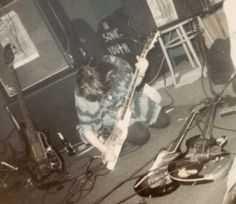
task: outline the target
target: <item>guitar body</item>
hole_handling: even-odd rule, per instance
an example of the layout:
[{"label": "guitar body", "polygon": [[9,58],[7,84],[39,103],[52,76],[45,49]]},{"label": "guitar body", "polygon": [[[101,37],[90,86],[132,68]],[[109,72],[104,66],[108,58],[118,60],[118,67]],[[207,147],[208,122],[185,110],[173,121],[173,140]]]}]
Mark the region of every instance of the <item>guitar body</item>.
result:
[{"label": "guitar body", "polygon": [[[187,147],[187,151],[186,158],[190,158],[192,160],[200,160],[202,161],[210,159],[210,157],[214,155],[214,154],[218,154],[221,153],[221,147],[217,146],[216,140],[213,137],[207,138],[201,135],[196,135],[187,140],[186,143]],[[192,156],[193,155],[195,156]]]},{"label": "guitar body", "polygon": [[215,174],[219,174],[219,172],[217,173],[215,169],[222,170],[225,168],[218,168],[224,160],[226,162],[225,156],[230,155],[221,148],[221,147],[217,145],[216,140],[212,137],[208,138],[198,135],[187,140],[186,144],[188,148],[187,149],[187,153],[184,158],[174,163],[170,163],[168,170],[171,177],[173,179],[180,182],[192,183],[193,182],[205,183],[214,181],[213,177],[213,173],[209,173],[215,170]]},{"label": "guitar body", "polygon": [[148,173],[140,177],[136,182],[134,186],[134,189],[137,194],[143,197],[158,197],[166,195],[171,193],[176,190],[179,186],[179,183],[178,183],[170,178],[168,174],[168,164],[178,158],[179,158],[180,154],[178,153],[170,153],[165,150],[161,150],[158,154],[156,159],[152,167],[150,168]]},{"label": "guitar body", "polygon": [[118,112],[117,121],[116,119],[115,125],[112,131],[110,136],[106,141],[106,143],[105,143],[108,148],[112,149],[115,154],[115,160],[107,162],[106,164],[106,168],[110,170],[112,170],[114,169],[118,159],[120,153],[124,143],[127,137],[128,131],[129,123],[131,116],[131,111],[129,110],[128,109],[125,116],[124,119],[122,119],[120,117],[121,111],[122,113],[121,108]]},{"label": "guitar body", "polygon": [[49,175],[54,172],[61,172],[63,169],[64,163],[61,157],[56,151],[57,150],[53,149],[48,140],[48,133],[45,131],[38,131],[34,134],[38,137],[37,138],[34,143],[30,142],[29,141],[29,136],[30,138],[29,132],[25,125],[26,124],[22,122],[20,131],[26,148],[26,150],[28,161],[28,168],[30,173],[32,177],[35,182],[40,182],[46,178]]}]

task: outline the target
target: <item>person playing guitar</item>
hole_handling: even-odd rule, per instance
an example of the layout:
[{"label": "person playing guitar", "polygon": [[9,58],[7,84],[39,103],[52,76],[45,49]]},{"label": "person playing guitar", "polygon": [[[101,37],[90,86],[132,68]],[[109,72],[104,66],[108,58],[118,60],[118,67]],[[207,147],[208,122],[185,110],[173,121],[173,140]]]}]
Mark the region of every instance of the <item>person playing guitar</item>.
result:
[{"label": "person playing guitar", "polygon": [[[145,57],[146,57],[147,51],[153,46],[154,42],[151,38],[152,45],[146,44],[142,53],[137,59],[136,68],[134,74],[132,71],[132,67],[124,60],[115,56],[107,55],[99,60],[94,60],[88,64],[82,66],[77,75],[77,84],[75,90],[75,99],[76,109],[79,120],[77,127],[78,132],[83,142],[91,144],[101,152],[104,157],[104,163],[108,163],[117,159],[120,150],[122,146],[121,141],[116,141],[119,147],[118,152],[110,145],[115,136],[113,135],[123,135],[126,141],[131,143],[134,145],[142,145],[146,143],[150,136],[148,129],[149,126],[158,127],[166,127],[169,123],[169,116],[163,111],[161,106],[153,101],[141,92],[134,90],[141,83],[149,64]],[[115,164],[107,165],[107,168],[113,170]],[[108,132],[108,139],[105,138],[105,132]],[[103,136],[102,140],[99,136]],[[155,37],[157,38],[157,32]]]}]

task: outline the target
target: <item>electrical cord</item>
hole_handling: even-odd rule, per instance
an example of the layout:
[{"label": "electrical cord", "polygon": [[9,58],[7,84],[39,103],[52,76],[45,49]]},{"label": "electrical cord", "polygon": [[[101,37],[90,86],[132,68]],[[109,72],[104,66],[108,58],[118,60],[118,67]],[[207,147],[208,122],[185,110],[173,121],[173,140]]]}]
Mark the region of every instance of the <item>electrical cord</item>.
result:
[{"label": "electrical cord", "polygon": [[[202,53],[201,55],[202,60],[201,65],[201,86],[204,94],[206,98],[210,98],[206,90],[205,84],[204,81],[204,69],[205,65],[207,68],[209,67],[207,58],[206,49],[205,45],[203,41],[203,37],[201,33],[202,33],[198,22],[195,21],[195,27],[197,35],[196,36],[196,43],[197,49],[200,51],[197,53]],[[210,78],[208,76],[208,81],[210,88],[211,94],[215,95],[215,93],[212,87],[212,83]],[[209,69],[208,72],[209,74]]]},{"label": "electrical cord", "polygon": [[99,204],[104,200],[116,190],[126,183],[127,182],[131,180],[136,179],[142,175],[135,176],[134,178],[134,174],[135,175],[142,170],[150,163],[156,158],[156,154],[155,157],[154,157],[143,165],[143,166],[133,173],[129,178],[124,180],[118,184],[112,189],[103,196],[96,201],[95,202],[94,204]]},{"label": "electrical cord", "polygon": [[167,88],[166,80],[166,76],[167,75],[163,74],[164,89],[164,90],[170,98],[170,100],[169,104],[168,104],[164,106],[163,105],[163,110],[166,110],[173,107],[175,102],[175,99],[174,98],[170,93]]},{"label": "electrical cord", "polygon": [[[99,170],[98,170],[99,172],[105,170],[106,170],[105,173],[93,174],[90,175],[90,170],[89,170],[92,164],[93,159],[87,166],[86,169],[87,175],[85,180],[87,181],[82,184],[83,185],[74,185],[70,190],[66,197],[66,200],[71,202],[75,202],[75,203],[84,198],[89,194],[94,187],[97,177],[106,175],[106,174],[110,172],[102,165],[101,164],[102,168]],[[135,151],[141,147],[139,146],[132,149],[131,150],[131,151],[124,152],[120,155],[123,156],[127,154]],[[85,188],[89,182],[90,187]],[[72,199],[76,196],[78,197],[76,199]],[[85,194],[82,193],[86,192],[85,193]]]},{"label": "electrical cord", "polygon": [[[236,129],[234,129],[224,128],[219,126],[213,125],[213,128],[226,131],[236,133]],[[203,123],[206,121],[201,120],[203,121],[199,121]]]},{"label": "electrical cord", "polygon": [[[59,175],[46,187],[48,188],[45,194],[43,195],[42,202],[44,204],[47,196],[50,195],[56,194],[59,191],[57,190],[54,192],[50,192],[53,188],[57,188],[55,189],[61,188],[62,185],[70,182],[72,183],[71,188],[76,184],[79,182],[79,185],[81,180],[81,179],[85,177],[87,173],[87,169],[86,167],[86,171],[77,175],[72,177],[73,178],[62,178],[63,175]],[[84,167],[89,165],[91,161],[91,158],[85,156],[85,157],[75,160],[77,161],[81,161],[81,159],[87,158],[88,160],[88,162],[86,162],[79,168],[84,168]],[[64,175],[70,175],[70,173],[66,172],[64,172]],[[64,199],[59,203],[63,203]],[[68,193],[70,189],[66,192]],[[70,164],[69,166],[66,167],[70,167]]]},{"label": "electrical cord", "polygon": [[[202,54],[202,58],[203,60],[202,64],[201,81],[202,86],[204,93],[207,98],[210,98],[207,93],[206,88],[205,90],[204,80],[204,76],[203,71],[205,66],[205,64],[208,69],[208,74],[209,76],[209,68],[210,66],[208,62],[207,55],[206,47],[204,43],[203,42],[203,38],[201,34],[200,36],[200,28],[198,22],[196,25],[197,32],[198,34],[196,40],[197,38],[197,42],[198,48]],[[236,72],[234,72],[231,76],[229,80],[228,81],[222,89],[220,93],[219,94],[215,91],[213,87],[213,83],[211,77],[208,76],[208,80],[210,90],[212,95],[219,98],[220,97],[221,97],[226,89],[233,80],[235,78]]]},{"label": "electrical cord", "polygon": [[[69,189],[68,189],[64,198],[64,199],[59,202],[60,203],[77,203],[82,199],[86,197],[93,189],[94,188],[97,177],[106,175],[106,174],[110,172],[106,169],[105,168],[103,164],[101,163],[93,168],[93,170],[90,169],[93,162],[94,160],[95,162],[95,158],[91,158],[89,164],[87,165],[85,173],[82,174],[80,179],[76,178],[72,180],[72,184]],[[97,173],[102,171],[105,170],[105,172],[103,173]]]}]

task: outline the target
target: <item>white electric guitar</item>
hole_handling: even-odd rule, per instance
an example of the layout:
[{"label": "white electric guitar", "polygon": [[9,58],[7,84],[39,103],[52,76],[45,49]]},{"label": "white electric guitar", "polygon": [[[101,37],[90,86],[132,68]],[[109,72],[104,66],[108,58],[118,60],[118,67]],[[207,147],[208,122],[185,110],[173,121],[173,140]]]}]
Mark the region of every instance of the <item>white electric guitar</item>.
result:
[{"label": "white electric guitar", "polygon": [[[106,146],[114,151],[116,157],[115,160],[107,162],[106,167],[111,170],[113,170],[114,169],[118,159],[121,150],[124,142],[126,139],[128,131],[129,124],[132,112],[131,112],[130,108],[134,93],[137,86],[137,81],[139,74],[139,70],[137,67],[133,75],[132,80],[129,86],[127,95],[125,101],[123,105],[118,111],[118,112],[114,127],[109,138],[105,141]],[[145,45],[140,55],[140,58],[145,58],[149,51],[153,48],[156,41],[159,36],[159,31],[154,33],[153,33],[149,36]]]}]

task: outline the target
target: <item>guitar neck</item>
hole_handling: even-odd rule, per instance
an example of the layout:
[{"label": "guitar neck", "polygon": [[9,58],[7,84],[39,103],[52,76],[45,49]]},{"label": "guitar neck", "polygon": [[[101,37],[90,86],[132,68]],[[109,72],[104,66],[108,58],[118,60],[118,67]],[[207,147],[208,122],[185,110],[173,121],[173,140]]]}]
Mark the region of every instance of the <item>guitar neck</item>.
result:
[{"label": "guitar neck", "polygon": [[15,85],[17,92],[17,97],[19,105],[22,115],[24,119],[25,124],[29,133],[30,137],[27,138],[31,144],[37,143],[38,141],[36,134],[35,128],[33,123],[30,117],[29,111],[26,102],[25,104],[25,99],[22,90],[19,78],[16,72],[16,71],[13,66],[11,67],[14,78]]},{"label": "guitar neck", "polygon": [[[139,72],[140,70],[136,68],[132,78],[131,82],[129,86],[127,95],[125,101],[123,105],[123,110],[121,114],[121,119],[124,119],[126,113],[130,107],[132,100],[137,84],[138,76],[139,76]],[[149,38],[145,44],[143,49],[140,55],[139,54],[139,58],[144,59],[145,57],[145,60],[148,53],[153,47],[156,41],[159,36],[159,31],[157,31],[150,37]]]},{"label": "guitar neck", "polygon": [[194,120],[197,113],[198,112],[192,112],[188,118],[187,119],[178,135],[176,139],[168,146],[167,151],[172,152],[170,153],[175,152],[176,152],[183,140],[189,130],[191,125],[192,125],[193,121]]},{"label": "guitar neck", "polygon": [[132,80],[129,86],[125,101],[123,105],[123,107],[121,115],[121,119],[124,119],[126,113],[129,109],[130,108],[133,97],[133,96],[135,92],[138,76],[139,71],[136,69],[132,78]]},{"label": "guitar neck", "polygon": [[213,125],[215,119],[216,113],[217,103],[213,103],[209,108],[208,114],[207,117],[203,131],[203,136],[208,139],[212,137]]}]

